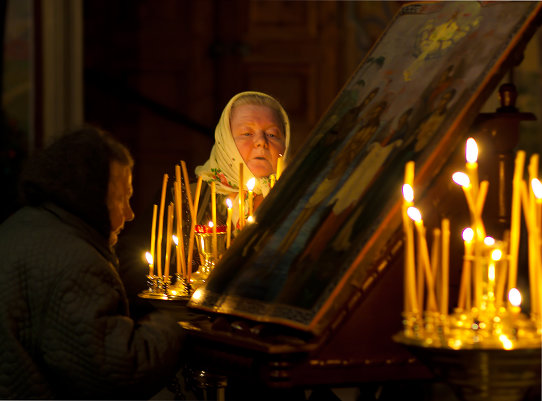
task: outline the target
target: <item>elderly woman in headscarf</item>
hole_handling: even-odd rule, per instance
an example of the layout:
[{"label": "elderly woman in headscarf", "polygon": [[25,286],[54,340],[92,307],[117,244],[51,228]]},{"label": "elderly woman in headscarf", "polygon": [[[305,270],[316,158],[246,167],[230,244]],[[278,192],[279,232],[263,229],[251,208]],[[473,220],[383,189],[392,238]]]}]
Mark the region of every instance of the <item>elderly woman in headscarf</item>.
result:
[{"label": "elderly woman in headscarf", "polygon": [[[275,98],[263,93],[250,91],[237,94],[227,104],[215,129],[215,142],[209,158],[204,165],[197,167],[195,171],[197,176],[202,178],[203,183],[198,207],[197,224],[205,224],[212,219],[211,212],[211,182],[215,181],[217,197],[217,224],[225,224],[227,214],[226,197],[231,199],[233,206],[233,225],[236,226],[239,219],[239,185],[242,184],[246,194],[248,180],[255,177],[254,198],[254,209],[255,211],[265,196],[270,192],[271,176],[276,173],[279,155],[286,164],[290,139],[290,126],[288,116],[279,102]],[[239,183],[239,163],[243,164],[243,183]],[[248,217],[248,205],[244,206],[245,217]]]}]

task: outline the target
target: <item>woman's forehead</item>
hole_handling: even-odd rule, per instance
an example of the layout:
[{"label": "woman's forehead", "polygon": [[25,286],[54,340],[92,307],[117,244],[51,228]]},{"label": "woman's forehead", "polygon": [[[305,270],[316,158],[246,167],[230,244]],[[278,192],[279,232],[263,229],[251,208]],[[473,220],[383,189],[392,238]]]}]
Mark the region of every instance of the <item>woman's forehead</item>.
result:
[{"label": "woman's forehead", "polygon": [[231,114],[231,125],[258,123],[267,123],[271,122],[280,126],[280,119],[276,110],[270,107],[265,105],[244,104],[233,107]]}]

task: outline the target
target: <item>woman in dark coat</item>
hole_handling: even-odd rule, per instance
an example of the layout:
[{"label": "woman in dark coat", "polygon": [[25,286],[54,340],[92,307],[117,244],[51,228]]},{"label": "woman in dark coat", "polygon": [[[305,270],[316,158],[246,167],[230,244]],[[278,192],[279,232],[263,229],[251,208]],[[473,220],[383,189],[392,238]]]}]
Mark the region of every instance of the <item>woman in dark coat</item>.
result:
[{"label": "woman in dark coat", "polygon": [[112,248],[125,222],[134,218],[129,203],[132,190],[131,173],[133,162],[127,149],[107,134],[92,128],[85,128],[62,137],[30,162],[21,179],[21,191],[25,205],[0,225],[0,291],[2,295],[0,306],[0,398],[139,399],[150,398],[163,387],[178,370],[183,337],[182,329],[172,318],[159,312],[153,312],[136,321],[129,317],[129,306],[125,290],[118,273],[118,260]]}]

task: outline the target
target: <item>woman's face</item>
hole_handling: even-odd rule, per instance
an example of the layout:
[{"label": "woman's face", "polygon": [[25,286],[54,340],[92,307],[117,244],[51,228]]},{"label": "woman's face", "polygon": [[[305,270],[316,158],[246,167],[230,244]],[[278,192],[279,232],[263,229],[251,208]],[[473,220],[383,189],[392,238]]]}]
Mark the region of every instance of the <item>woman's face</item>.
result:
[{"label": "woman's face", "polygon": [[132,184],[132,177],[131,168],[113,160],[110,165],[110,173],[108,193],[106,202],[108,208],[111,228],[110,239],[110,245],[112,246],[116,244],[119,234],[124,227],[124,222],[133,220],[134,214],[130,205],[130,199],[133,193]]},{"label": "woman's face", "polygon": [[259,178],[268,176],[276,172],[277,160],[280,155],[284,154],[285,150],[285,137],[280,120],[275,111],[269,107],[260,105],[245,104],[234,107],[232,111],[230,123],[233,138],[240,153],[244,161],[255,177]]}]

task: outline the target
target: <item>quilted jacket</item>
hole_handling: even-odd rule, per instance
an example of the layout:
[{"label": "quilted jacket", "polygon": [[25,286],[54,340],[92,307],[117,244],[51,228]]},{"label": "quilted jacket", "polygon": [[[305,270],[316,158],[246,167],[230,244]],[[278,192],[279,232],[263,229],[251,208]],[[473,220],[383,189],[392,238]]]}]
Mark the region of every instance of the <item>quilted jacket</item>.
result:
[{"label": "quilted jacket", "polygon": [[100,399],[147,399],[156,393],[179,368],[183,334],[182,329],[171,317],[160,312],[153,312],[138,321],[131,320],[125,290],[118,274],[117,259],[104,238],[96,230],[74,215],[52,204],[47,204],[41,207],[23,207],[0,226],[0,398],[30,399],[35,398]]}]

